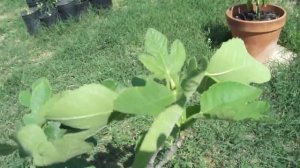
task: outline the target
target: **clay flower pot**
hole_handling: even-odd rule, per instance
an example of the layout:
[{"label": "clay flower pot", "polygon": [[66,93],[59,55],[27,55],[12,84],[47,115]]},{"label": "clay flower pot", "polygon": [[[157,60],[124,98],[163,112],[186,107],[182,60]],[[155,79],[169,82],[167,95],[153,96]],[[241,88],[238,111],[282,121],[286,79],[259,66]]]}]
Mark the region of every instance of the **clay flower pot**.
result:
[{"label": "clay flower pot", "polygon": [[261,7],[262,11],[269,12],[274,12],[280,17],[274,20],[264,21],[249,21],[241,20],[234,17],[241,13],[247,11],[247,7],[246,3],[241,5],[238,5],[231,8],[226,11],[226,15],[227,21],[231,30],[233,37],[237,37],[242,38],[244,42],[249,53],[255,58],[261,62],[267,62],[275,51],[280,34],[281,31],[285,23],[286,19],[286,11],[282,8],[278,6],[269,4]]}]

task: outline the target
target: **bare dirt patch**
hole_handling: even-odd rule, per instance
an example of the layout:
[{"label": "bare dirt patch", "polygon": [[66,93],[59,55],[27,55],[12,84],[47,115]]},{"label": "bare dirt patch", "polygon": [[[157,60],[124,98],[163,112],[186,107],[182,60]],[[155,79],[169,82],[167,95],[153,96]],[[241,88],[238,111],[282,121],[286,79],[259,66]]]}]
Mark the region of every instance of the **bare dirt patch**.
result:
[{"label": "bare dirt patch", "polygon": [[53,52],[49,51],[44,51],[42,52],[38,55],[34,57],[33,56],[30,60],[30,62],[35,63],[41,63],[46,61],[47,60],[51,59],[53,55]]}]

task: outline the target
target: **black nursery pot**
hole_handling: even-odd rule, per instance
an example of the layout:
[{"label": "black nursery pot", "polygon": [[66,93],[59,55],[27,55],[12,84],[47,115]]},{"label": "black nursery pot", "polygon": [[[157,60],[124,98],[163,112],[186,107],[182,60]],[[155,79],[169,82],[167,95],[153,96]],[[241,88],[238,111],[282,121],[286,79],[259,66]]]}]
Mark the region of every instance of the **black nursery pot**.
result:
[{"label": "black nursery pot", "polygon": [[76,3],[76,16],[79,17],[81,13],[82,14],[84,12],[86,12],[90,6],[90,4],[88,0],[81,0],[80,2]]},{"label": "black nursery pot", "polygon": [[92,5],[92,7],[96,8],[100,9],[98,8],[102,8],[106,9],[111,7],[112,5],[112,0],[90,0],[90,1]]},{"label": "black nursery pot", "polygon": [[26,2],[29,8],[32,8],[37,6],[39,1],[41,0],[26,0]]},{"label": "black nursery pot", "polygon": [[49,13],[45,13],[40,16],[40,20],[43,25],[47,27],[49,27],[56,23],[57,23],[57,22],[59,19],[58,11],[55,9],[51,10]]},{"label": "black nursery pot", "polygon": [[76,4],[74,0],[60,0],[57,4],[57,8],[60,16],[63,21],[69,20],[68,19],[76,16]]},{"label": "black nursery pot", "polygon": [[28,33],[32,35],[36,33],[37,32],[40,25],[39,14],[40,16],[40,9],[39,9],[35,7],[36,8],[31,8],[29,9],[29,13],[26,11],[22,11],[21,14],[23,20],[27,28]]}]

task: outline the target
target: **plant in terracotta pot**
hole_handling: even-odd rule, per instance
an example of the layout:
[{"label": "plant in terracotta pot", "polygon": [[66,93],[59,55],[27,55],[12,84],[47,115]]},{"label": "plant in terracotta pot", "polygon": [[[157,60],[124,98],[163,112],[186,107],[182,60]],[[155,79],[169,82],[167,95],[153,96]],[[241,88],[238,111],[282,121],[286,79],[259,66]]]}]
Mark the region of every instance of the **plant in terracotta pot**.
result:
[{"label": "plant in terracotta pot", "polygon": [[234,6],[230,8],[226,11],[226,17],[233,36],[236,37],[242,38],[245,44],[248,51],[253,57],[262,62],[267,62],[275,52],[280,33],[285,23],[286,19],[286,11],[282,7],[272,4],[266,3],[265,0],[247,0],[247,3]]}]

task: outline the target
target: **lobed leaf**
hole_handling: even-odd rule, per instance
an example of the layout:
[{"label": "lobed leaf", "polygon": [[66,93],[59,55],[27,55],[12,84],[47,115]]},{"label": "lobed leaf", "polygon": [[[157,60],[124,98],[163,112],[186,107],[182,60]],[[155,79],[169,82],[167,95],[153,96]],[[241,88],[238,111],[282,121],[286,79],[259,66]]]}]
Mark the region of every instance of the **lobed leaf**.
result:
[{"label": "lobed leaf", "polygon": [[153,73],[157,78],[170,80],[172,76],[172,75],[177,74],[180,72],[186,58],[186,55],[185,50],[183,45],[179,40],[175,40],[171,47],[171,51],[169,55],[167,45],[167,40],[166,36],[154,29],[148,29],[145,39],[145,53],[140,55],[139,59],[147,69]]},{"label": "lobed leaf", "polygon": [[236,38],[223,43],[220,49],[218,49],[211,59],[205,74],[210,77],[219,82],[224,81],[234,81],[246,84],[253,83],[262,83],[266,82],[270,80],[271,76],[269,69],[264,65],[256,60],[248,53],[246,48],[242,40]]},{"label": "lobed leaf", "polygon": [[185,62],[186,58],[186,54],[184,46],[180,40],[176,40],[172,43],[171,48],[171,52],[167,59],[168,68],[170,72],[170,74],[176,74],[181,71],[181,69],[183,66]]},{"label": "lobed leaf", "polygon": [[156,116],[165,109],[165,107],[169,105],[175,101],[175,97],[169,89],[168,89],[164,86],[153,81],[148,80],[150,81],[147,81],[146,85],[142,87],[134,87],[124,90],[114,102],[114,109],[120,112],[131,114],[138,114],[151,115]]}]

